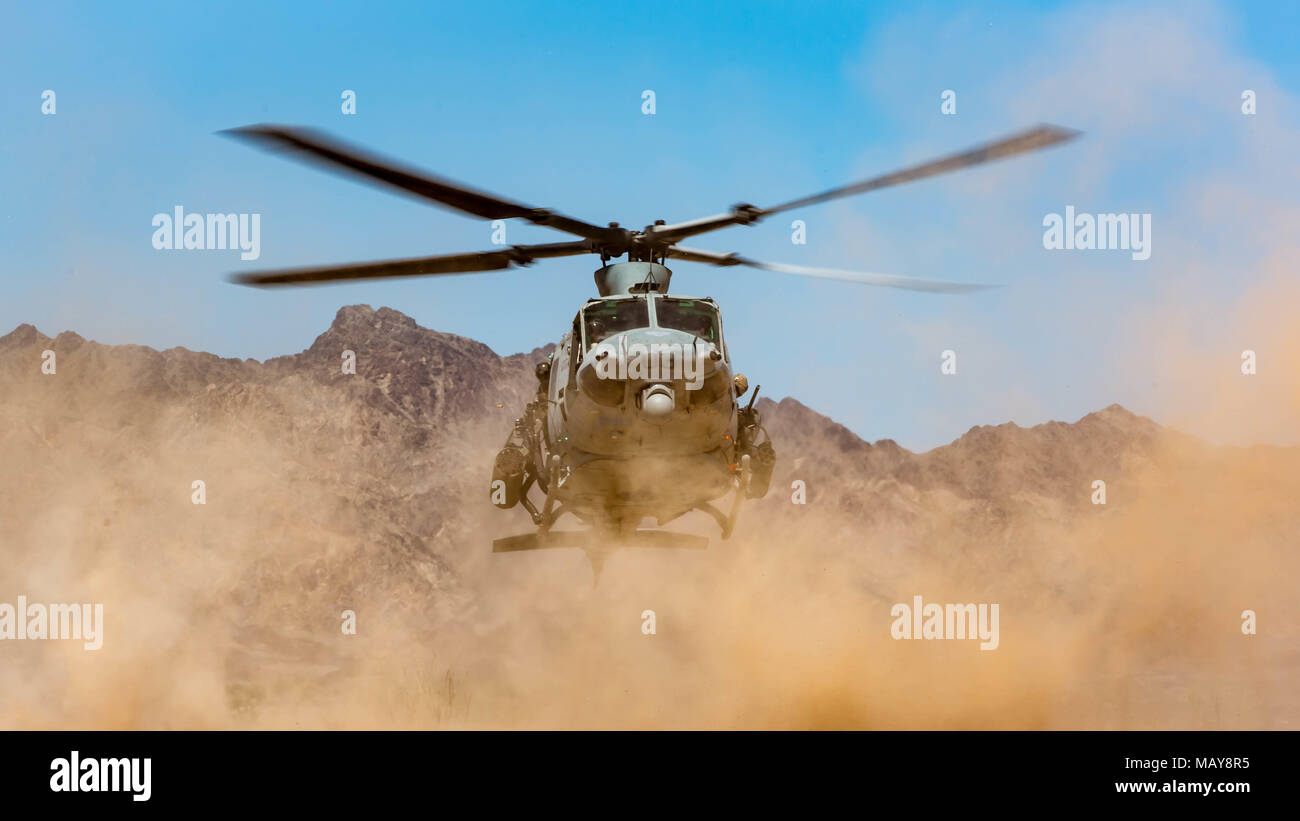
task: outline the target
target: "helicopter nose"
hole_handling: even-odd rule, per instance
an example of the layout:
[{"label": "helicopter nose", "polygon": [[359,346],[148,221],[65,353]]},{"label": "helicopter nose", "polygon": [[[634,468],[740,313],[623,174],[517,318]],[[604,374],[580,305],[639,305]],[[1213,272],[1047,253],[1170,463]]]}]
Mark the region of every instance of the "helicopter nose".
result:
[{"label": "helicopter nose", "polygon": [[646,389],[642,396],[641,409],[642,418],[652,423],[661,424],[671,416],[675,406],[674,396],[668,387],[661,385],[656,385]]}]

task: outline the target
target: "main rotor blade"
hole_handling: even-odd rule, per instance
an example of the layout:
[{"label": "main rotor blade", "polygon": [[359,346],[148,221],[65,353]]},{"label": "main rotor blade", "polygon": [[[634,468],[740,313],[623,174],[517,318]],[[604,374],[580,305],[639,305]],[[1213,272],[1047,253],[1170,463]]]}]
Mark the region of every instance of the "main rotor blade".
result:
[{"label": "main rotor blade", "polygon": [[894,275],[772,263],[765,263],[746,260],[740,264],[773,272],[841,280],[882,287],[936,293],[966,293],[1000,287],[998,285],[931,280]]},{"label": "main rotor blade", "polygon": [[231,280],[240,284],[262,286],[306,285],[349,280],[472,273],[500,270],[529,264],[536,259],[576,255],[591,252],[586,241],[523,246],[513,246],[499,250],[332,266],[311,267],[233,274]]},{"label": "main rotor blade", "polygon": [[1082,132],[1054,125],[1041,125],[1035,128],[958,153],[902,170],[763,209],[748,205],[736,205],[731,212],[677,224],[653,227],[647,231],[655,237],[670,242],[735,224],[751,224],[773,214],[901,184],[1053,146],[1079,136]]},{"label": "main rotor blade", "polygon": [[669,256],[695,262],[700,262],[726,267],[741,265],[779,273],[835,279],[882,287],[937,293],[965,293],[999,287],[994,285],[931,280],[894,275],[775,263],[767,263],[749,259],[736,254],[725,254],[675,246],[666,249]]},{"label": "main rotor blade", "polygon": [[604,228],[541,208],[537,208],[472,189],[460,183],[409,168],[336,140],[323,133],[308,129],[273,125],[254,125],[219,132],[273,151],[290,151],[313,164],[346,171],[371,181],[377,181],[468,214],[486,219],[518,218],[589,239],[601,240],[622,239],[625,232],[621,229]]}]

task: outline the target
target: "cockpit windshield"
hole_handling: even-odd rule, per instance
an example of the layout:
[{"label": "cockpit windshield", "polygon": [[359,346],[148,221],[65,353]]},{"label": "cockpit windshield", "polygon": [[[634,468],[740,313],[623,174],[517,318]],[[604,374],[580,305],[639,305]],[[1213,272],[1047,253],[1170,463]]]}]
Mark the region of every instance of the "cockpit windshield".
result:
[{"label": "cockpit windshield", "polygon": [[590,302],[583,309],[585,341],[588,348],[612,335],[637,328],[649,327],[649,314],[646,298],[633,298],[633,299],[601,300]]},{"label": "cockpit windshield", "polygon": [[707,301],[666,297],[656,299],[656,316],[659,327],[680,330],[694,335],[707,342],[720,346],[720,325],[715,307]]}]

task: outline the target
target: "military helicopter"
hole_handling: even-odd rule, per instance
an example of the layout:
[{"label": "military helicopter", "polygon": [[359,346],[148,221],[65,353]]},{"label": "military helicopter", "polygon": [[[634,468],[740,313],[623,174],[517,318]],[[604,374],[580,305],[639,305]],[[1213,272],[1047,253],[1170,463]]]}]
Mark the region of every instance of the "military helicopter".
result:
[{"label": "military helicopter", "polygon": [[[611,222],[603,226],[506,199],[372,155],[311,129],[257,124],[223,133],[487,220],[521,219],[577,237],[565,242],[513,246],[481,252],[236,274],[233,281],[253,286],[290,286],[370,279],[486,272],[528,265],[543,259],[592,254],[602,259],[595,276],[598,295],[580,307],[551,357],[537,364],[538,394],[516,421],[493,465],[490,499],[497,508],[524,507],[537,529],[534,533],[494,540],[495,553],[564,546],[584,549],[597,579],[608,551],[621,546],[707,547],[707,538],[639,527],[649,517],[660,526],[696,510],[715,519],[725,540],[735,529],[743,500],[761,498],[768,491],[776,456],[754,404],[759,388],[741,405],[749,380],[733,370],[732,355],[723,337],[720,307],[715,300],[670,293],[671,260],[750,268],[920,291],[957,294],[991,286],[757,261],[736,253],[722,253],[681,246],[680,240],[733,225],[752,225],[775,214],[909,182],[1060,144],[1080,132],[1047,124],[926,163],[766,208],[740,203],[722,214],[670,225],[662,219],[635,231]],[[584,531],[552,531],[552,526],[567,512],[588,526]],[[544,496],[540,509],[528,495],[534,484]],[[727,513],[712,504],[729,494],[733,495]]]}]

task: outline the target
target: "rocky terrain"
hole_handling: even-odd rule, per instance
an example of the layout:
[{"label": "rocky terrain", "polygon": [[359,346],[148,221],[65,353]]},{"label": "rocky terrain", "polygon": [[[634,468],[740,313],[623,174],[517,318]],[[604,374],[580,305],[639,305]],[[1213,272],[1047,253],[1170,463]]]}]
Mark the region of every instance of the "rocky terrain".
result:
[{"label": "rocky terrain", "polygon": [[[0,601],[103,602],[106,614],[104,649],[88,653],[69,642],[0,642],[0,719],[6,727],[1118,727],[1296,727],[1297,614],[1292,594],[1300,516],[1300,458],[1292,448],[1213,448],[1114,405],[1070,423],[976,427],[947,446],[915,454],[888,440],[870,443],[792,398],[757,403],[779,454],[771,493],[748,509],[734,538],[701,553],[624,551],[613,557],[596,589],[581,552],[491,555],[490,539],[530,529],[523,512],[492,510],[484,495],[492,457],[536,385],[532,366],[551,349],[502,357],[476,341],[428,330],[394,309],[349,305],[306,351],[257,363],[177,349],[99,345],[67,331],[51,338],[24,324],[0,340]],[[891,606],[917,595],[934,602],[999,602],[1002,642],[992,653],[966,641],[896,641],[890,638]],[[686,518],[678,528],[716,537],[709,521]],[[1243,636],[1241,613],[1258,613],[1259,634]],[[344,610],[356,614],[356,636],[341,630]],[[1107,504],[1092,504],[1097,479],[1106,482]],[[646,609],[656,613],[655,635],[641,632]],[[340,368],[346,351],[355,353],[356,375]],[[42,373],[44,351],[54,351],[55,373]],[[200,480],[205,504],[192,503]]]}]

